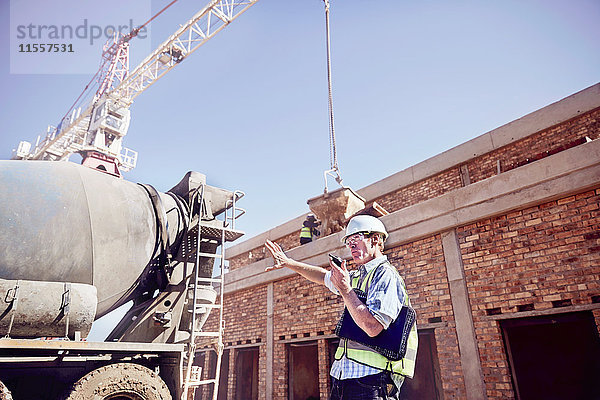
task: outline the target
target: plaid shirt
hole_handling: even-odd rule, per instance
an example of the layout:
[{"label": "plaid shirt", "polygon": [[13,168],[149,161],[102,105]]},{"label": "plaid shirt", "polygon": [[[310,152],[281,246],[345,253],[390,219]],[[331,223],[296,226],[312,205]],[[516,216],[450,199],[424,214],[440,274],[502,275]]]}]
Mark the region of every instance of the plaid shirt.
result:
[{"label": "plaid shirt", "polygon": [[[383,325],[384,329],[388,328],[390,323],[398,316],[403,304],[408,302],[403,288],[404,284],[398,274],[388,268],[382,268],[375,272],[368,291],[367,306],[372,315]],[[381,372],[381,370],[358,363],[349,359],[345,355],[339,360],[335,360],[332,365],[330,372],[331,376],[339,380],[364,377],[364,376],[376,374]],[[361,274],[361,280],[374,268],[387,261],[387,256],[382,256],[372,260],[365,264],[360,266],[358,270],[352,272]],[[327,271],[324,280],[325,285],[335,294],[340,294],[331,281],[331,272]],[[402,384],[403,378],[394,376],[396,383],[398,387]]]}]

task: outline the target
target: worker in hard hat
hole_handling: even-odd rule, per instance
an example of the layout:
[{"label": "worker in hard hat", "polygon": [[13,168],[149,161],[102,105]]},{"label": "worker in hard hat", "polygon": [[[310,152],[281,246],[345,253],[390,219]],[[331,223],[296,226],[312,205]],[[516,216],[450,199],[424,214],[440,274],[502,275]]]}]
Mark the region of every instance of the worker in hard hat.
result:
[{"label": "worker in hard hat", "polygon": [[320,231],[316,228],[322,223],[316,219],[316,217],[312,214],[308,214],[305,220],[301,229],[300,234],[300,244],[302,245],[310,242],[316,239],[320,235]]},{"label": "worker in hard hat", "polygon": [[[351,253],[356,269],[348,272],[345,260],[338,265],[330,259],[330,270],[291,259],[284,253],[279,245],[267,239],[266,246],[274,258],[275,264],[266,270],[288,267],[312,282],[323,284],[333,292],[342,296],[346,309],[354,322],[369,338],[377,339],[398,320],[403,307],[410,308],[410,302],[402,278],[383,253],[384,243],[388,235],[384,225],[379,219],[369,215],[359,215],[352,218],[349,222],[342,240]],[[399,398],[399,390],[405,377],[413,378],[418,341],[416,325],[412,324],[407,333],[406,350],[401,359],[395,361],[366,345],[342,336],[330,372],[332,380],[331,400],[356,399],[392,399]],[[360,301],[358,288],[366,293],[366,302]]]}]

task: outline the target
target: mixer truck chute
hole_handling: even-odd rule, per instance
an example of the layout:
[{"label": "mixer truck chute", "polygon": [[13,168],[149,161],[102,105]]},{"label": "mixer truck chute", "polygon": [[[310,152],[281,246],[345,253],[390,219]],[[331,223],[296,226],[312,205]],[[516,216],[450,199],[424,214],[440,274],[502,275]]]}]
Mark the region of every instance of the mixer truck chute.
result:
[{"label": "mixer truck chute", "polygon": [[[0,161],[0,288],[0,336],[0,379],[17,399],[57,399],[61,396],[76,399],[98,380],[105,381],[118,372],[131,371],[135,388],[147,386],[135,380],[156,379],[156,388],[165,386],[176,399],[187,389],[190,366],[196,337],[210,334],[201,330],[212,308],[221,308],[216,302],[217,291],[213,284],[223,282],[222,268],[219,279],[213,277],[214,258],[220,258],[223,269],[225,259],[223,243],[239,238],[243,233],[235,229],[235,219],[244,212],[236,205],[243,194],[209,186],[203,174],[190,172],[168,192],[160,193],[151,186],[136,184],[71,162],[29,161]],[[133,302],[133,306],[110,334],[107,342],[98,343],[82,341],[90,331],[92,321],[128,302]],[[222,330],[210,333],[216,340],[217,357],[222,349]],[[140,394],[129,398],[155,398],[150,395]],[[100,399],[111,398],[117,393],[109,392]],[[48,340],[47,337],[60,337],[68,340]]]}]

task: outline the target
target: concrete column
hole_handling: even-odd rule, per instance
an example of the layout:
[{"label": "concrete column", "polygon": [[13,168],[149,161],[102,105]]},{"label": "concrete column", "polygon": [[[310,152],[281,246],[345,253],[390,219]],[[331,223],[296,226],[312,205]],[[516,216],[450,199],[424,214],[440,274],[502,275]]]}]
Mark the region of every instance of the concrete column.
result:
[{"label": "concrete column", "polygon": [[273,319],[274,297],[274,283],[270,282],[267,287],[267,316],[266,353],[266,372],[265,381],[266,385],[265,392],[267,400],[272,400],[273,396],[273,371],[274,349],[274,328]]},{"label": "concrete column", "polygon": [[329,398],[330,385],[329,364],[329,350],[328,341],[325,339],[320,339],[317,341],[318,345],[318,364],[319,386],[319,390],[321,398]]},{"label": "concrete column", "polygon": [[228,390],[228,394],[227,398],[235,398],[236,387],[236,383],[235,362],[237,357],[237,353],[235,348],[231,348],[229,356],[229,369]]},{"label": "concrete column", "polygon": [[470,175],[469,176],[468,164],[464,164],[460,166],[459,171],[461,179],[461,182],[463,187],[471,184]]},{"label": "concrete column", "polygon": [[464,269],[457,238],[455,229],[453,229],[442,234],[442,242],[452,302],[462,366],[468,400],[479,400],[487,398],[475,332],[472,315],[464,273]]},{"label": "concrete column", "polygon": [[[212,358],[216,359],[216,353],[212,351],[208,351],[203,354],[205,354],[204,361],[204,365],[202,365],[202,376],[206,372],[204,379],[210,379],[215,377],[211,375],[211,367],[210,362]],[[200,397],[201,399],[208,398],[212,394],[211,387],[207,385],[203,385],[199,387],[201,395]],[[197,388],[192,388],[189,390],[195,394]],[[192,397],[193,399],[196,397]]]}]

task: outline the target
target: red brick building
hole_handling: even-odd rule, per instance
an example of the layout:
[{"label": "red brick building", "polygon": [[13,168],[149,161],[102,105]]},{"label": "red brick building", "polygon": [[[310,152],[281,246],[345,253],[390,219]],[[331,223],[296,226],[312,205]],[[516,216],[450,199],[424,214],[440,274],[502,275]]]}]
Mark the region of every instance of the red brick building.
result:
[{"label": "red brick building", "polygon": [[[569,398],[588,398],[596,388],[589,386],[598,376],[600,313],[600,139],[600,83],[357,191],[370,202],[376,201],[391,213],[381,218],[390,233],[385,252],[404,278],[417,316],[420,340],[416,377],[405,384],[404,393],[408,398],[431,399],[501,399],[556,398],[568,388]],[[263,245],[267,238],[282,244],[292,258],[324,266],[330,251],[350,258],[349,252],[340,244],[340,232],[299,247],[298,239],[304,215],[228,249],[229,267],[225,290],[226,348],[222,366],[220,399],[290,399],[327,398],[329,391],[329,368],[336,339],[332,332],[342,308],[342,302],[325,288],[310,283],[286,269],[263,272],[273,261],[266,257]],[[210,369],[211,357],[199,358]]]}]

